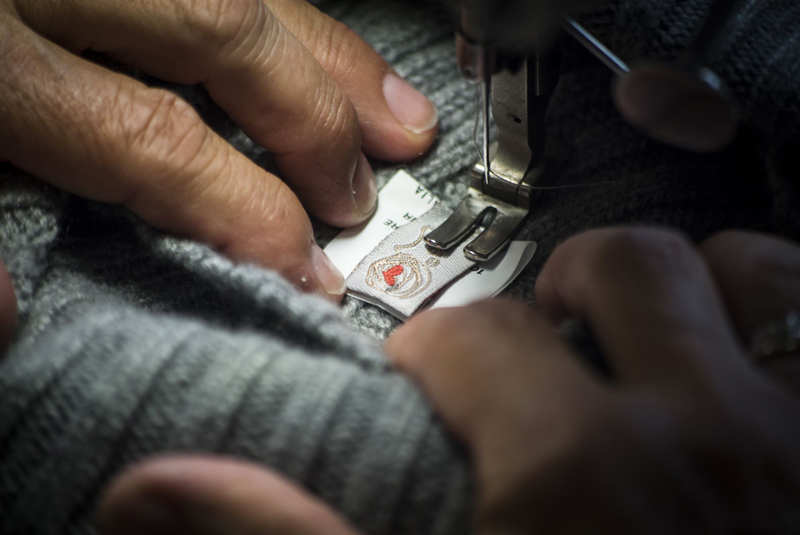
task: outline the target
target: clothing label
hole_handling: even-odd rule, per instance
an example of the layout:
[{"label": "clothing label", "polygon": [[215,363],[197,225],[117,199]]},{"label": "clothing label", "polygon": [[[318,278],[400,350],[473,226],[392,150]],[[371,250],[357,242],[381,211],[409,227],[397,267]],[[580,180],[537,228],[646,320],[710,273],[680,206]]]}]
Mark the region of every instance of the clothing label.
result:
[{"label": "clothing label", "polygon": [[449,217],[451,211],[439,205],[439,200],[405,171],[400,170],[379,193],[378,208],[370,220],[358,227],[344,231],[325,248],[326,253],[347,278],[348,294],[380,307],[404,321],[420,309],[462,306],[495,296],[508,286],[530,262],[536,251],[536,242],[512,242],[507,249],[489,262],[475,264],[463,255],[463,246],[469,239],[450,251],[442,252],[425,247],[423,237]]},{"label": "clothing label", "polygon": [[423,215],[434,206],[439,204],[439,200],[405,171],[399,170],[379,192],[378,205],[376,211],[368,221],[358,226],[343,231],[324,249],[327,255],[347,279],[360,261],[366,257],[382,240],[401,227]]},{"label": "clothing label", "polygon": [[447,219],[451,211],[438,204],[416,220],[401,227],[386,238],[371,252],[360,263],[347,279],[347,287],[354,292],[376,298],[406,317],[410,316],[432,297],[471,268],[475,264],[465,257],[460,246],[446,252],[427,247],[423,238]]}]

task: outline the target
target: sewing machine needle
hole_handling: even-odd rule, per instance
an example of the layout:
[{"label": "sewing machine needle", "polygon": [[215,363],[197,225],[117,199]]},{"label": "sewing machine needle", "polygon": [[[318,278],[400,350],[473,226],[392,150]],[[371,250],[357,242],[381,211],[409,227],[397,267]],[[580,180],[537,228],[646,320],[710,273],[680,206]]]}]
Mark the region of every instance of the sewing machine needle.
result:
[{"label": "sewing machine needle", "polygon": [[491,77],[487,77],[482,86],[482,104],[483,126],[483,149],[484,171],[484,186],[489,187],[490,167],[489,150],[490,140],[489,126],[491,86]]},{"label": "sewing machine needle", "polygon": [[622,79],[631,72],[627,64],[576,21],[566,16],[563,23],[564,29],[613,72]]}]

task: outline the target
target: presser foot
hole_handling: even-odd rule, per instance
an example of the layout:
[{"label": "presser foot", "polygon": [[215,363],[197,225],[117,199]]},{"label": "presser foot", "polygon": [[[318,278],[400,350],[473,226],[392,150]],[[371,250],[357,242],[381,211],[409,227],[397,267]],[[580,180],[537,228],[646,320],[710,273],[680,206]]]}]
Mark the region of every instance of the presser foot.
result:
[{"label": "presser foot", "polygon": [[529,212],[527,208],[522,208],[496,199],[487,195],[475,188],[470,188],[468,195],[460,204],[453,214],[441,225],[425,237],[425,241],[428,246],[441,250],[449,250],[480,228],[484,230],[464,248],[464,255],[469,259],[476,262],[486,262],[505,249]]},{"label": "presser foot", "polygon": [[448,219],[425,237],[426,244],[434,249],[443,250],[450,250],[480,229],[480,234],[464,247],[464,255],[469,259],[476,262],[485,262],[491,259],[506,248],[529,213],[532,189],[530,185],[541,177],[545,168],[544,164],[530,171],[523,182],[516,184],[493,173],[492,187],[494,196],[485,192],[482,180],[484,169],[482,163],[477,163],[472,170],[472,183],[467,195]]}]

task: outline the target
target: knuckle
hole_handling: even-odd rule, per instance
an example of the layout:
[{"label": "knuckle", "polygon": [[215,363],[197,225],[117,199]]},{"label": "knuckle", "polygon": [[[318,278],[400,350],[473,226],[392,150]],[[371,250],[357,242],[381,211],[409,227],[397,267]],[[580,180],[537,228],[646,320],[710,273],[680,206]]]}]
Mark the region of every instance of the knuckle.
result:
[{"label": "knuckle", "polygon": [[[468,328],[480,322],[480,315],[475,310],[465,307],[459,308],[434,310],[426,313],[423,325],[424,325],[428,334],[434,336],[438,332],[458,332],[463,329],[466,332],[471,332],[475,329]],[[422,322],[417,322],[418,327]]]},{"label": "knuckle", "polygon": [[134,154],[145,154],[150,161],[162,164],[169,162],[180,167],[185,167],[199,155],[208,140],[208,130],[201,118],[189,104],[173,93],[158,89],[146,89],[142,92],[134,91],[127,97],[129,101],[118,107],[120,115],[117,119],[123,126],[124,145],[123,149]]},{"label": "knuckle", "polygon": [[[505,352],[510,348],[516,348],[521,341],[522,333],[528,332],[533,324],[535,312],[524,304],[508,300],[490,300],[469,306],[431,311],[424,321],[424,334],[420,339],[422,345],[445,345],[450,349],[449,354],[457,354],[464,363],[471,362],[481,368],[485,366],[484,357],[488,354],[497,354]],[[458,336],[447,336],[448,333],[458,333]],[[447,340],[442,343],[443,336]]]},{"label": "knuckle", "polygon": [[[399,331],[402,337],[396,337],[396,341],[402,339],[402,344],[394,344],[398,347],[404,347],[402,352],[407,362],[426,361],[443,358],[453,354],[460,354],[465,360],[485,343],[483,332],[485,328],[484,315],[472,307],[460,307],[427,311],[411,321]],[[443,333],[459,333],[459,336],[443,336]],[[430,351],[435,347],[442,349],[447,347],[448,351]]]},{"label": "knuckle", "polygon": [[476,313],[483,325],[492,325],[494,329],[498,329],[509,330],[513,332],[523,332],[530,327],[534,320],[535,313],[532,308],[523,303],[509,299],[500,298],[488,300],[476,304],[471,307]]},{"label": "knuckle", "polygon": [[659,229],[630,228],[617,230],[604,239],[597,251],[594,260],[600,269],[613,270],[618,277],[621,267],[628,270],[632,268],[648,272],[653,272],[677,278],[684,278],[695,271],[699,265],[699,257],[688,240],[676,232]]},{"label": "knuckle", "polygon": [[329,77],[324,77],[317,91],[317,103],[310,115],[309,122],[313,130],[326,133],[327,140],[360,141],[358,124],[352,104],[341,89]]},{"label": "knuckle", "polygon": [[183,16],[192,39],[202,44],[210,50],[218,50],[233,46],[239,46],[253,36],[259,27],[260,15],[264,15],[266,11],[258,0],[187,0],[183,5],[184,11]]},{"label": "knuckle", "polygon": [[[305,225],[306,220],[303,210],[299,206],[296,198],[290,189],[282,182],[278,180],[267,180],[265,176],[246,181],[251,185],[252,190],[244,192],[245,198],[250,200],[249,212],[256,214],[264,221],[267,228],[280,228],[284,234],[282,238],[298,248],[298,254],[303,253],[307,248],[308,234]],[[254,169],[254,172],[261,172]]]},{"label": "knuckle", "polygon": [[336,161],[331,164],[334,171],[329,173],[337,186],[349,188],[352,179],[353,165],[357,160],[359,151],[361,147],[361,137],[360,128],[354,107],[341,89],[329,78],[325,76],[316,92],[316,104],[309,113],[304,134],[304,139],[313,140],[317,149],[328,153],[332,150],[340,155],[349,155],[337,159],[341,168],[337,168]]},{"label": "knuckle", "polygon": [[364,53],[368,47],[361,37],[343,23],[326,17],[320,17],[310,29],[307,36],[308,47],[322,67],[335,78],[345,77],[364,64]]}]

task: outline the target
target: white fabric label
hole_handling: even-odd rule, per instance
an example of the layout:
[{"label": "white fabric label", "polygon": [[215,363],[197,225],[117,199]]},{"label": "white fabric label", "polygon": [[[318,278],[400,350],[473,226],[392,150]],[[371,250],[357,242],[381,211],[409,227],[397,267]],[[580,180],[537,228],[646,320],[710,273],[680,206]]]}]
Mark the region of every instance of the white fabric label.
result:
[{"label": "white fabric label", "polygon": [[362,260],[347,279],[347,287],[355,296],[368,295],[379,300],[406,317],[412,315],[432,298],[471,269],[475,264],[463,254],[463,247],[454,247],[446,252],[428,247],[423,240],[425,236],[447,220],[452,212],[441,205],[437,205],[415,220],[401,227],[386,238]]},{"label": "white fabric label", "polygon": [[346,278],[352,273],[355,268],[380,242],[402,226],[418,218],[439,203],[438,199],[405,171],[399,170],[380,191],[377,210],[369,220],[356,227],[344,230],[325,248],[325,252]]},{"label": "white fabric label", "polygon": [[[439,200],[405,171],[399,170],[379,193],[378,209],[371,219],[358,227],[345,230],[326,247],[325,251],[340,271],[349,279],[359,264],[396,230],[427,213],[431,208],[439,204]],[[423,308],[438,308],[464,306],[478,301],[496,296],[515,279],[534,257],[536,249],[536,242],[515,241],[503,252],[489,262],[474,264],[466,274],[447,287],[437,296],[423,304]],[[376,305],[404,321],[418,310],[400,306],[405,309],[400,311],[383,301],[378,296],[356,291],[350,279],[348,283],[348,294]],[[457,251],[461,255],[461,246]]]}]

